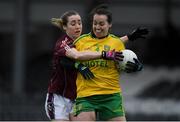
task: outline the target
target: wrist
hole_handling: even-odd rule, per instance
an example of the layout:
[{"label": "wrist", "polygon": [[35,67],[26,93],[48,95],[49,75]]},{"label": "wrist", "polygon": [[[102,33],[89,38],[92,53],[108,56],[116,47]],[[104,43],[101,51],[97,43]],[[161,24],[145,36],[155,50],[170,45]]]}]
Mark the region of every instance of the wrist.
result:
[{"label": "wrist", "polygon": [[106,58],[106,51],[102,51],[101,57],[104,59]]},{"label": "wrist", "polygon": [[137,67],[137,71],[141,71],[143,68],[143,64],[139,64],[138,69]]},{"label": "wrist", "polygon": [[133,41],[132,36],[132,34],[127,34],[127,37],[129,41]]},{"label": "wrist", "polygon": [[78,67],[80,63],[81,62],[75,62],[74,66],[75,66],[76,69],[78,69]]}]

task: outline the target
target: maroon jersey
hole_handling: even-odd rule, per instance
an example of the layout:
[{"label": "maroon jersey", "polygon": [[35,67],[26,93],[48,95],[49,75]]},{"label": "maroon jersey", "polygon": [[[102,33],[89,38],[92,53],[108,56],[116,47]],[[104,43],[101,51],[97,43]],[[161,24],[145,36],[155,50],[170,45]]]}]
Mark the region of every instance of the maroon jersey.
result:
[{"label": "maroon jersey", "polygon": [[65,57],[65,49],[64,49],[62,41],[66,40],[66,42],[69,46],[70,45],[73,43],[73,40],[69,37],[66,35],[57,40],[54,51],[53,55],[52,66],[53,64],[52,74],[48,88],[48,93],[54,93],[59,94],[63,96],[72,100],[74,100],[76,97],[76,86],[77,70],[73,69],[67,69],[60,64],[60,60]]}]

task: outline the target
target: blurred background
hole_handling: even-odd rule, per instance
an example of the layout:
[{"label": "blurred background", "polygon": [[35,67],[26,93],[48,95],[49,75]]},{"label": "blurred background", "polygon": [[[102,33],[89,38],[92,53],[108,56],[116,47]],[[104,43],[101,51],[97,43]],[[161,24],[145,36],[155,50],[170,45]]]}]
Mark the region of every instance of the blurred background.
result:
[{"label": "blurred background", "polygon": [[82,17],[83,21],[83,33],[86,33],[90,31],[90,27],[88,19],[88,15],[91,9],[95,6],[102,3],[108,3],[113,15],[113,22],[112,33],[121,36],[126,35],[139,26],[148,28],[150,32],[146,39],[139,39],[133,42],[128,42],[125,46],[135,52],[144,65],[143,71],[138,73],[128,74],[124,73],[121,78],[121,86],[123,90],[124,102],[126,112],[127,120],[141,121],[150,120],[180,120],[180,108],[179,104],[180,100],[180,59],[178,41],[180,41],[180,0],[0,0],[0,83],[0,120],[48,120],[44,110],[44,104],[47,91],[47,87],[50,77],[52,52],[55,42],[62,33],[59,29],[51,25],[50,19],[54,17],[60,17],[64,12],[72,9],[78,11]]}]

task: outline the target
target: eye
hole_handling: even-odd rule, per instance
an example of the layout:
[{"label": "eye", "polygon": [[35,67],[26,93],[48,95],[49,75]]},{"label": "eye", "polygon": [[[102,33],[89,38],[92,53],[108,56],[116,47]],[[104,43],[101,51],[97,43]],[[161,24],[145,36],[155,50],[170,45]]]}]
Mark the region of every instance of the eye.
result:
[{"label": "eye", "polygon": [[75,26],[75,22],[72,22],[71,25],[74,26]]},{"label": "eye", "polygon": [[78,24],[81,25],[83,23],[80,21],[78,21]]},{"label": "eye", "polygon": [[93,25],[97,25],[97,22],[95,21],[94,20]]},{"label": "eye", "polygon": [[106,24],[104,22],[100,22],[100,26],[104,26]]}]

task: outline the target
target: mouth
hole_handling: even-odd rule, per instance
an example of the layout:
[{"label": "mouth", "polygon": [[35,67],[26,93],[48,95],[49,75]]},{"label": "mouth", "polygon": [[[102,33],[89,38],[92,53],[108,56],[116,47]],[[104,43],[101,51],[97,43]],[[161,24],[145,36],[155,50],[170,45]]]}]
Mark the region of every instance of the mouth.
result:
[{"label": "mouth", "polygon": [[80,34],[82,32],[80,31],[75,31],[75,34]]},{"label": "mouth", "polygon": [[100,30],[95,30],[95,34],[98,38],[99,37],[102,35],[102,31]]},{"label": "mouth", "polygon": [[95,29],[96,34],[97,33],[101,33],[103,31],[99,29]]}]

